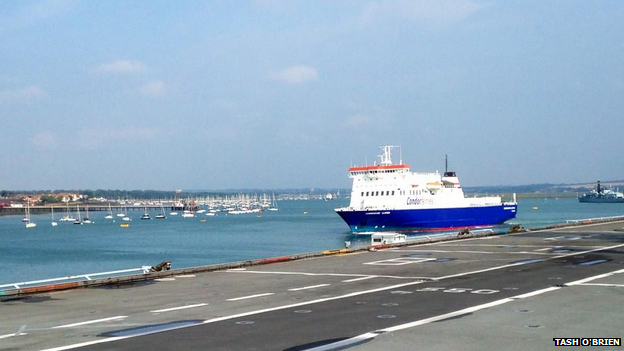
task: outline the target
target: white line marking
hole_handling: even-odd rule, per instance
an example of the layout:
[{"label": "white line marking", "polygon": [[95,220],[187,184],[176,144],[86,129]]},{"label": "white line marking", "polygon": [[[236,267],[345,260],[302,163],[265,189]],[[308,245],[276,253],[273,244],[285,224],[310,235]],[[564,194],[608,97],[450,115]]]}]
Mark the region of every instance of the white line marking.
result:
[{"label": "white line marking", "polygon": [[115,316],[117,317],[112,317],[101,319],[88,321],[64,325],[52,327],[52,329],[64,328],[68,328],[78,326],[97,323],[102,322],[114,320],[124,319],[128,317],[129,316]]},{"label": "white line marking", "polygon": [[262,293],[264,294],[259,294],[247,296],[235,298],[225,300],[227,301],[235,301],[260,297],[274,295],[274,293]]},{"label": "white line marking", "polygon": [[298,291],[302,290],[313,289],[315,288],[328,286],[331,284],[318,284],[320,285],[309,286],[305,287],[295,288],[288,289],[288,291]]},{"label": "white line marking", "polygon": [[558,239],[562,239],[566,237],[564,236],[560,236],[556,237],[550,237],[542,239],[545,241],[553,241]]},{"label": "white line marking", "polygon": [[[536,296],[545,293],[562,289],[559,287],[549,287],[551,288],[542,289],[508,298],[506,298],[480,305],[471,307],[437,316],[407,323],[366,333],[344,340],[334,343],[321,346],[314,348],[308,349],[305,351],[327,351],[341,349],[347,346],[359,343],[365,340],[372,339],[381,334],[387,332],[393,332],[427,324],[434,322],[459,316],[508,303],[520,299]],[[609,274],[615,273],[614,271]]]},{"label": "white line marking", "polygon": [[408,252],[422,252],[445,253],[463,253],[486,254],[498,254],[502,255],[517,254],[523,254],[544,255],[549,255],[549,253],[528,252],[526,251],[517,252],[505,251],[494,252],[486,251],[480,251],[458,250],[428,250],[411,250]]},{"label": "white line marking", "polygon": [[[309,305],[352,297],[381,291],[385,291],[425,283],[425,281],[416,281],[363,291],[351,293],[339,296],[314,300],[310,301],[293,304],[258,310],[246,312],[234,315],[220,317],[204,321],[203,324],[208,324],[226,320],[234,319],[268,312]],[[130,338],[135,336],[126,336],[124,337],[115,337],[77,344],[44,350],[41,351],[60,351],[101,343]],[[462,273],[458,275],[447,276],[447,278],[471,274],[475,274],[487,271],[494,270],[492,269]],[[573,254],[558,256],[542,260],[542,262],[568,256],[578,255],[584,253],[573,253]],[[624,245],[624,244],[588,251],[587,252],[599,251],[599,250],[616,248]],[[515,266],[528,263],[520,263],[518,264],[507,265],[499,267],[495,267],[495,269],[502,269],[511,266]],[[548,229],[544,230],[529,232],[533,233],[551,231],[556,229]],[[504,236],[515,236],[527,233],[518,233],[516,234],[508,234]],[[468,238],[463,240],[479,240],[484,238]],[[624,270],[619,270],[611,273],[623,273]],[[444,276],[435,280],[445,279]],[[316,274],[308,274],[311,275],[318,275]]]},{"label": "white line marking", "polygon": [[546,251],[552,249],[551,247],[547,247],[545,248],[534,250],[537,251]]},{"label": "white line marking", "polygon": [[597,286],[614,287],[624,287],[624,285],[622,284],[610,284],[592,283],[583,283],[581,284],[577,284],[575,285],[586,286]]},{"label": "white line marking", "polygon": [[617,274],[624,273],[624,269],[620,270],[619,270],[599,275],[591,277],[568,283],[564,285],[570,286],[583,284],[588,282],[591,281],[608,277],[612,276],[613,274]]},{"label": "white line marking", "polygon": [[[566,257],[580,255],[593,252],[612,249],[622,247],[624,246],[624,244],[617,245],[584,251],[576,252],[555,256],[553,256],[539,260],[540,261],[522,262],[514,263],[501,266],[493,267],[475,271],[455,274],[446,276],[440,277],[434,280],[440,280],[457,277],[473,274],[480,273],[497,270],[513,267],[528,264],[542,262],[558,259]],[[582,280],[578,282],[585,282]]]},{"label": "white line marking", "polygon": [[538,290],[524,294],[518,295],[511,298],[515,299],[522,299],[531,297],[535,296],[552,291],[558,290],[562,287],[551,287],[539,290]]},{"label": "white line marking", "polygon": [[8,338],[11,337],[25,335],[29,335],[26,333],[12,333],[10,334],[0,335],[0,339]]},{"label": "white line marking", "polygon": [[[295,272],[269,271],[237,271],[233,272],[229,271],[219,271],[217,272],[239,273],[262,274],[290,275],[316,276],[346,277],[367,277],[371,275],[358,274],[354,274],[324,273]],[[376,275],[376,277],[382,278],[403,279],[416,280],[421,279],[425,280],[429,280],[432,278],[428,277],[408,276],[409,277],[402,276]]]},{"label": "white line marking", "polygon": [[436,260],[436,258],[423,258],[403,257],[399,257],[401,258],[396,258],[384,260],[362,263],[368,265],[389,265],[394,266],[411,264],[416,263],[420,263],[428,261]]},{"label": "white line marking", "polygon": [[199,307],[208,305],[208,303],[200,303],[198,304],[188,305],[177,307],[151,311],[149,312],[155,313],[166,312],[179,310],[191,308]]},{"label": "white line marking", "polygon": [[364,280],[375,278],[377,278],[377,276],[373,276],[375,275],[371,276],[366,276],[358,278],[351,279],[347,280],[343,280],[342,282],[346,283],[359,281]]}]

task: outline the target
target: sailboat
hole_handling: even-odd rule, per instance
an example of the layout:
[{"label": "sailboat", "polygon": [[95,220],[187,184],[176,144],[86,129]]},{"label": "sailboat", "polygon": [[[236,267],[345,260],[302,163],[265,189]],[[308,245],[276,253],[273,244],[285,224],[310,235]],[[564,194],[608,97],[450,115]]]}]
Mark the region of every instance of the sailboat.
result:
[{"label": "sailboat", "polygon": [[278,211],[278,208],[274,193],[273,192],[272,199],[271,207],[270,207],[266,210],[271,211]]},{"label": "sailboat", "polygon": [[79,205],[76,205],[77,209],[77,219],[75,219],[73,223],[78,225],[82,225],[83,224],[81,218],[79,207]]},{"label": "sailboat", "polygon": [[54,207],[51,207],[51,213],[52,219],[51,226],[56,226],[59,224],[55,221],[54,212]]},{"label": "sailboat", "polygon": [[86,212],[85,216],[82,220],[82,222],[87,224],[91,224],[92,222],[89,217],[88,206],[89,205],[85,205]]},{"label": "sailboat", "polygon": [[75,220],[75,219],[71,217],[69,209],[69,203],[66,203],[66,212],[65,216],[60,219],[59,221],[64,222],[74,222]]},{"label": "sailboat", "polygon": [[[127,217],[127,215],[125,211],[126,210],[122,211],[115,216],[119,217]],[[125,202],[121,202],[121,200],[119,204],[123,204],[124,210],[125,208]]]},{"label": "sailboat", "polygon": [[124,221],[130,221],[133,219],[129,217],[127,215],[127,209],[124,203],[123,207],[124,213],[122,219]]},{"label": "sailboat", "polygon": [[113,219],[112,211],[110,203],[110,201],[108,205],[109,209],[109,214],[103,218],[107,219]]},{"label": "sailboat", "polygon": [[144,210],[144,214],[139,218],[142,220],[150,220],[151,218],[148,212],[147,213],[147,208],[145,205]]},{"label": "sailboat", "polygon": [[27,229],[28,228],[36,227],[36,223],[32,222],[30,217],[29,200],[27,203],[26,214],[25,220],[26,218],[27,220],[25,225]]},{"label": "sailboat", "polygon": [[155,218],[158,219],[164,219],[166,218],[163,204],[162,203],[161,201],[161,213],[156,215]]}]

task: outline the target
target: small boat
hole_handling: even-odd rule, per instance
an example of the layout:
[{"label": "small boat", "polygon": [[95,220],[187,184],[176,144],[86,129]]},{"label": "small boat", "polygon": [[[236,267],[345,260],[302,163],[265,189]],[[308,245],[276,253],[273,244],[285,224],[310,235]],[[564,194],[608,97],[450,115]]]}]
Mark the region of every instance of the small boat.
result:
[{"label": "small boat", "polygon": [[109,214],[103,218],[107,219],[113,219],[112,210],[110,202],[109,203],[108,205],[109,209]]},{"label": "small boat", "polygon": [[30,215],[29,202],[27,202],[26,215],[27,216],[23,219],[27,219],[25,220],[27,221],[21,220],[26,223],[26,225],[25,223],[26,228],[31,228],[36,227],[36,223],[32,222],[31,221]]},{"label": "small boat", "polygon": [[147,213],[147,209],[145,206],[145,209],[144,214],[139,218],[142,220],[150,220],[151,218],[148,212]]},{"label": "small boat", "polygon": [[179,213],[174,211],[169,213],[171,214],[169,215],[173,216],[177,216],[178,214]]},{"label": "small boat", "polygon": [[161,202],[161,213],[156,215],[155,218],[158,219],[164,219],[166,218],[163,204]]},{"label": "small boat", "polygon": [[200,221],[202,222],[206,222],[206,219],[205,218],[201,218]]},{"label": "small boat", "polygon": [[127,223],[122,223],[121,222],[120,227],[124,228],[129,227],[129,224]]},{"label": "small boat", "polygon": [[86,212],[85,216],[82,220],[83,223],[87,224],[91,224],[92,222],[89,217],[88,205],[85,205],[85,208]]},{"label": "small boat", "polygon": [[373,233],[371,236],[371,245],[381,245],[388,244],[403,243],[407,241],[407,235],[400,233],[385,232],[387,233]]},{"label": "small boat", "polygon": [[75,205],[77,206],[77,219],[75,219],[73,223],[77,225],[83,225],[83,221],[82,223],[79,207],[79,205]]},{"label": "small boat", "polygon": [[59,224],[55,221],[54,214],[54,207],[51,207],[51,213],[52,219],[51,226],[56,226]]},{"label": "small boat", "polygon": [[76,220],[70,214],[69,207],[69,203],[66,203],[66,212],[65,216],[58,220],[61,222],[73,222]]}]

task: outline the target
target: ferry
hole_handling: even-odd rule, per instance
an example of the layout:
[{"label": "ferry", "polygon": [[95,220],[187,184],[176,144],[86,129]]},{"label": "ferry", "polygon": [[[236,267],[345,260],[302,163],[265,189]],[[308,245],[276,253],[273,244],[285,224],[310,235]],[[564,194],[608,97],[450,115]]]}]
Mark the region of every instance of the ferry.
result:
[{"label": "ferry", "polygon": [[449,166],[442,175],[438,172],[423,173],[410,171],[410,166],[401,161],[397,164],[392,163],[391,150],[397,146],[384,146],[379,165],[349,168],[349,178],[353,178],[350,206],[335,209],[336,213],[345,221],[353,233],[360,234],[388,231],[401,232],[440,231],[494,226],[516,217],[517,205],[514,193],[514,202],[503,202],[499,196],[477,197],[465,197],[456,173],[447,171]]}]

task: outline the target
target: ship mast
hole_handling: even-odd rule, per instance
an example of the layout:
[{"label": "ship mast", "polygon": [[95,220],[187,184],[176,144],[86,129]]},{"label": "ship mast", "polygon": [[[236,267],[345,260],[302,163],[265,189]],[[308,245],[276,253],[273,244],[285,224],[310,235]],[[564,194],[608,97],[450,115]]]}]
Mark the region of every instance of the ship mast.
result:
[{"label": "ship mast", "polygon": [[[397,147],[401,148],[398,146],[387,145],[382,148],[383,150],[383,155],[377,155],[379,156],[381,160],[380,165],[385,166],[387,166],[392,165],[391,152],[393,148]],[[400,160],[400,164],[402,164],[402,160]]]}]

